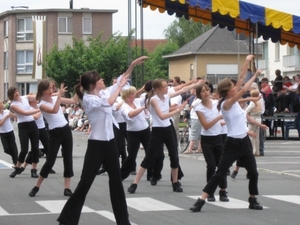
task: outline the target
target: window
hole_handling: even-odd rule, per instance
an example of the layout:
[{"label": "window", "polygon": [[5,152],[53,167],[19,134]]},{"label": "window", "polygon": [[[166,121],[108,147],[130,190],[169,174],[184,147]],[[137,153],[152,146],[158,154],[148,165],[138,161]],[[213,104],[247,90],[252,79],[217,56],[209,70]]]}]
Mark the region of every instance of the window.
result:
[{"label": "window", "polygon": [[8,52],[4,52],[4,69],[8,69]]},{"label": "window", "polygon": [[263,42],[263,47],[262,58],[264,59],[268,59],[268,42]]},{"label": "window", "polygon": [[4,37],[8,37],[8,21],[4,21]]},{"label": "window", "polygon": [[84,17],[83,16],[82,23],[82,30],[83,34],[92,34],[92,18]]},{"label": "window", "polygon": [[21,18],[17,19],[17,40],[20,41],[32,41],[33,39],[33,31],[32,18],[24,18],[20,19]]},{"label": "window", "polygon": [[33,51],[17,51],[17,74],[32,74],[33,68]]},{"label": "window", "polygon": [[59,17],[58,20],[58,33],[72,33],[73,27],[72,22],[72,18],[68,17]]}]

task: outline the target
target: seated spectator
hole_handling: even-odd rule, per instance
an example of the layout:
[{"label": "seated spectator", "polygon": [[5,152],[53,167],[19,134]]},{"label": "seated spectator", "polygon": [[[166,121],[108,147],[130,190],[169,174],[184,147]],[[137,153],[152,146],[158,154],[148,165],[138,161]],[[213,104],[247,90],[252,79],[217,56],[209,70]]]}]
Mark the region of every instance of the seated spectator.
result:
[{"label": "seated spectator", "polygon": [[283,84],[283,78],[281,74],[281,72],[278,68],[275,72],[276,77],[274,81],[272,81],[273,88],[272,88],[274,96],[275,97],[277,97],[278,93],[281,91]]},{"label": "seated spectator", "polygon": [[281,112],[284,111],[283,104],[283,99],[284,95],[287,95],[288,93],[287,88],[288,88],[293,85],[288,76],[285,76],[283,79],[283,83],[282,88],[277,95],[276,102],[277,112]]},{"label": "seated spectator", "polygon": [[83,110],[79,107],[81,106],[77,104],[78,105],[75,105],[74,109],[71,113],[70,115],[69,113],[69,126],[72,128],[70,129],[75,129],[77,127],[78,119],[81,119],[83,114]]},{"label": "seated spectator", "polygon": [[261,86],[261,90],[260,92],[262,93],[264,101],[265,101],[265,110],[264,114],[265,116],[269,116],[273,115],[274,111],[275,102],[272,94],[272,90],[269,84],[268,78],[262,78],[260,86]]},{"label": "seated spectator", "polygon": [[295,81],[293,85],[289,87],[286,88],[286,90],[287,94],[283,96],[283,104],[284,112],[290,112],[290,110],[294,111],[294,112],[298,111],[299,100],[298,98],[299,94],[298,92],[298,88],[300,81],[300,74],[296,74],[294,78]]}]

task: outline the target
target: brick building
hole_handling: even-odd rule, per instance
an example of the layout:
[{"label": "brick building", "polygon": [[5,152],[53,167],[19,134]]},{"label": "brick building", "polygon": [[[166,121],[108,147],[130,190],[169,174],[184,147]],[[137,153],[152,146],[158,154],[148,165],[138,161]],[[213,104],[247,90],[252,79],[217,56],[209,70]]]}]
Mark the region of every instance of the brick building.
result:
[{"label": "brick building", "polygon": [[11,10],[0,13],[0,100],[7,99],[7,88],[10,86],[17,86],[22,95],[32,92],[36,92],[38,80],[32,79],[33,61],[33,29],[32,16],[46,16],[46,52],[50,50],[56,42],[60,50],[67,44],[72,45],[72,41],[73,37],[77,39],[86,39],[89,37],[97,37],[101,32],[103,41],[109,38],[112,34],[112,15],[118,10],[82,9],[20,9],[16,8]]}]

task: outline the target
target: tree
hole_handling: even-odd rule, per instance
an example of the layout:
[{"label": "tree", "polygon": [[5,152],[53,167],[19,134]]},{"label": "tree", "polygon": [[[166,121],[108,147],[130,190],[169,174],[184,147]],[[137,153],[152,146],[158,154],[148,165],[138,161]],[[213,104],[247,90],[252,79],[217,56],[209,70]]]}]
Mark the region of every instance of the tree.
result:
[{"label": "tree", "polygon": [[211,25],[205,25],[200,22],[195,22],[191,19],[192,20],[187,20],[183,17],[179,18],[176,18],[170,26],[165,30],[164,29],[165,37],[165,38],[173,42],[174,42],[180,47],[191,41],[211,28]]}]

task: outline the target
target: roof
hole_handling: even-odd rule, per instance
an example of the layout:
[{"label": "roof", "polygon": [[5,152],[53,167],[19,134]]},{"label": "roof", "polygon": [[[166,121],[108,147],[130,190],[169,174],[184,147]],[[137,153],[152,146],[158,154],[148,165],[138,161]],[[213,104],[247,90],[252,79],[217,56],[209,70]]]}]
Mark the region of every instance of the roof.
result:
[{"label": "roof", "polygon": [[[150,53],[154,51],[158,45],[167,43],[169,41],[166,39],[144,39],[144,49],[146,49],[149,53],[150,51]],[[141,47],[141,41],[139,38],[136,43],[134,39],[132,42],[132,45],[130,46],[134,47],[135,47],[135,46],[137,42],[137,46]]]},{"label": "roof", "polygon": [[56,12],[73,12],[71,13],[79,12],[86,13],[84,12],[95,13],[110,13],[112,14],[118,12],[118,10],[100,9],[91,9],[87,8],[77,9],[71,9],[65,8],[67,9],[52,8],[54,9],[21,9],[11,10],[5,11],[0,13],[0,18],[7,16],[11,14],[34,14],[39,13],[39,14],[43,13]]},{"label": "roof", "polygon": [[237,35],[234,31],[229,31],[226,29],[222,29],[216,26],[199,36],[182,47],[176,51],[164,57],[164,58],[168,58],[181,56],[185,55],[204,54],[249,54],[249,39],[241,40],[237,40]]}]

